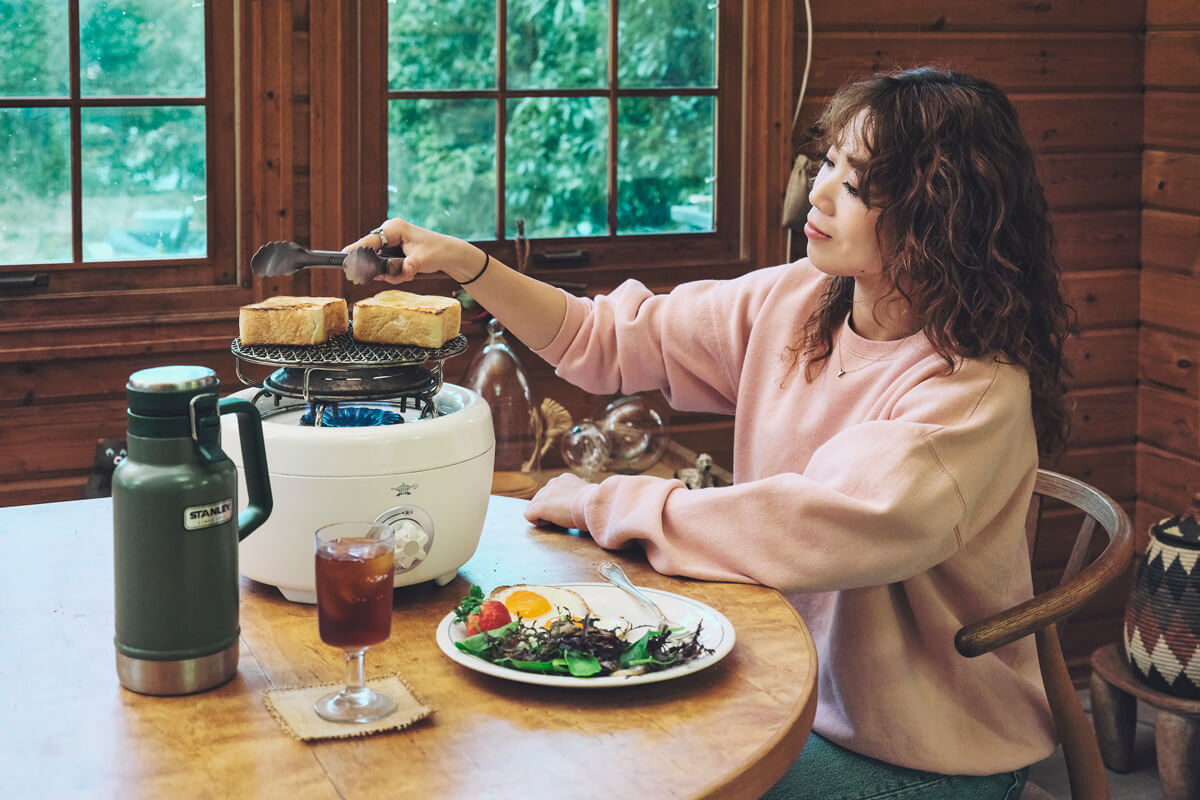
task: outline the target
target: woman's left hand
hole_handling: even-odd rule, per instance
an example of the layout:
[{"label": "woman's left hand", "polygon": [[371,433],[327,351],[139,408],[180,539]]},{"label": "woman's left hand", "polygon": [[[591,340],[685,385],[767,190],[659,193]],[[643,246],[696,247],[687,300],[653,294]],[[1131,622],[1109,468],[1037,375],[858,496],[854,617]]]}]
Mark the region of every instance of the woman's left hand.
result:
[{"label": "woman's left hand", "polygon": [[565,528],[575,527],[572,518],[572,505],[576,495],[590,484],[574,474],[567,472],[552,479],[536,493],[527,506],[524,513],[526,519],[532,523],[546,522]]}]

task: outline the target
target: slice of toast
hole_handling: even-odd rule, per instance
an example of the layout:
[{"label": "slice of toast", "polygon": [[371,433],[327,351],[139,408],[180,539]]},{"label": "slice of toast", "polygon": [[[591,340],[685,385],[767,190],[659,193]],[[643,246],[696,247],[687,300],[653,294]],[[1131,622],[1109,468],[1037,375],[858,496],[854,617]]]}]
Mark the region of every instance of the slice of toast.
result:
[{"label": "slice of toast", "polygon": [[279,345],[311,345],[324,343],[332,337],[348,330],[347,302],[342,298],[322,297],[275,296],[258,303],[242,306],[239,312],[239,334],[242,345],[274,344]]},{"label": "slice of toast", "polygon": [[399,290],[387,290],[355,303],[353,336],[356,340],[373,343],[407,345],[429,348],[438,348],[459,334],[461,320],[461,307],[457,299],[441,296],[421,295]]}]

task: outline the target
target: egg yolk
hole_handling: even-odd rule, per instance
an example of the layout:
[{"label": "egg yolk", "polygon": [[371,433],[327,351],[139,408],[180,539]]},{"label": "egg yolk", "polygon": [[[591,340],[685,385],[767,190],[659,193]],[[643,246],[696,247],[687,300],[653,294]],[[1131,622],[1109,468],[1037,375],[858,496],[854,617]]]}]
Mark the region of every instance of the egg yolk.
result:
[{"label": "egg yolk", "polygon": [[512,615],[528,618],[536,617],[551,610],[551,604],[542,595],[526,590],[518,590],[511,593],[503,602]]}]

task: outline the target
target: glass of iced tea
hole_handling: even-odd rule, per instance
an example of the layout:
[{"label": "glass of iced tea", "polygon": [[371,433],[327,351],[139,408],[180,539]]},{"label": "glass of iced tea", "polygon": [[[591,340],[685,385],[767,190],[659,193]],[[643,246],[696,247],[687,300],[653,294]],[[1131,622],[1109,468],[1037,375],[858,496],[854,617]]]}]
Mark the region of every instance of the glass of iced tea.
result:
[{"label": "glass of iced tea", "polygon": [[390,525],[373,522],[339,522],[321,527],[315,533],[315,572],[319,634],[323,643],[343,649],[346,663],[345,689],[320,698],[314,705],[317,714],[328,720],[340,722],[370,722],[391,714],[396,708],[393,698],[365,686],[363,661],[366,648],[386,641],[390,635],[394,578],[394,531]]}]

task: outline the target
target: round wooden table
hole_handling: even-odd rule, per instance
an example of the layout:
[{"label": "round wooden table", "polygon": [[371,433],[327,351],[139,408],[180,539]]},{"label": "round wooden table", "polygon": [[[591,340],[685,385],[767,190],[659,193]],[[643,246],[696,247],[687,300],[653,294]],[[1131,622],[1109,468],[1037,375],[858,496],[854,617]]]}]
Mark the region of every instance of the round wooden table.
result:
[{"label": "round wooden table", "polygon": [[[482,798],[603,797],[756,798],[774,782],[801,751],[811,726],[816,704],[816,659],[811,636],[782,595],[766,587],[675,579],[653,572],[639,551],[605,552],[586,537],[533,528],[522,518],[523,500],[493,496],[478,551],[445,588],[429,583],[396,589],[393,635],[367,654],[367,677],[398,672],[435,713],[405,730],[362,738],[304,743],[289,739],[265,710],[263,689],[340,680],[341,654],[319,641],[314,607],[286,602],[275,588],[243,580],[239,675],[222,687],[190,697],[160,698],[136,695],[119,687],[114,669],[110,500],[94,500],[0,509],[0,535],[8,549],[0,571],[8,606],[0,630],[6,644],[0,742],[6,784],[13,796],[376,798],[388,797]],[[589,690],[536,686],[478,674],[450,660],[437,648],[433,629],[475,582],[487,590],[499,584],[596,581],[595,565],[605,559],[619,560],[636,584],[687,595],[724,613],[736,630],[737,642],[729,656],[712,667],[678,679],[639,686]]]}]

